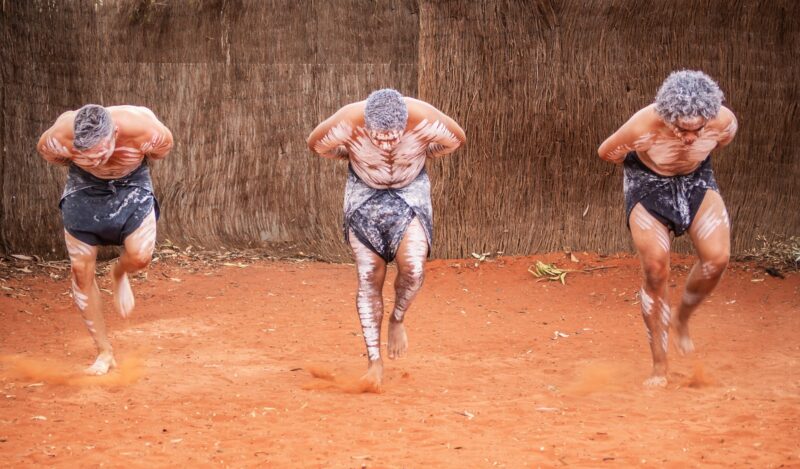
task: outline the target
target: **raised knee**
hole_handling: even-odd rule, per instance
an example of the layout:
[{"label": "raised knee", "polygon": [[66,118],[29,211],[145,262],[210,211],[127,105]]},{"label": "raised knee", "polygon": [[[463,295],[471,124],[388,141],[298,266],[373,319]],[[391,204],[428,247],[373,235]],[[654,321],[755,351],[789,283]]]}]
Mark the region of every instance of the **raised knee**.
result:
[{"label": "raised knee", "polygon": [[131,266],[136,270],[141,270],[145,268],[150,264],[152,257],[150,254],[138,254],[129,257],[128,261]]},{"label": "raised knee", "polygon": [[728,264],[730,257],[729,252],[725,251],[726,252],[721,252],[709,257],[704,258],[701,262],[701,266],[704,277],[711,278],[722,275]]}]

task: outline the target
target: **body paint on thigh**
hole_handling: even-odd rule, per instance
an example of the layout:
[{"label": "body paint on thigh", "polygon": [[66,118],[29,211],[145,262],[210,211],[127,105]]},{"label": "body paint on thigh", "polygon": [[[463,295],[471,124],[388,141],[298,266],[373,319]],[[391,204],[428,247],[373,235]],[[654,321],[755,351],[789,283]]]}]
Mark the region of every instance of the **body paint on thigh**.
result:
[{"label": "body paint on thigh", "polygon": [[136,247],[137,254],[141,256],[150,254],[154,251],[157,234],[157,226],[154,213],[153,211],[145,219],[141,226],[130,236]]},{"label": "body paint on thigh", "polygon": [[669,252],[670,244],[669,233],[663,228],[661,224],[656,221],[642,206],[637,206],[633,212],[633,220],[639,228],[645,231],[654,230],[656,242],[665,252]]},{"label": "body paint on thigh", "polygon": [[715,208],[711,208],[704,213],[698,221],[697,235],[700,239],[705,240],[713,234],[719,226],[724,226],[728,229],[730,225],[727,211],[724,207],[718,212]]}]

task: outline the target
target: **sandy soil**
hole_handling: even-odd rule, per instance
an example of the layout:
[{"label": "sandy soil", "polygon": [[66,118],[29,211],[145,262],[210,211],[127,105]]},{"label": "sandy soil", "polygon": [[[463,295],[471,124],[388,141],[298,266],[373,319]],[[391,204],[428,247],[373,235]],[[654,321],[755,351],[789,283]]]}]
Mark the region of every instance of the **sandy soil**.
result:
[{"label": "sandy soil", "polygon": [[[127,322],[105,308],[120,367],[105,378],[84,378],[79,371],[93,360],[93,344],[70,300],[68,279],[37,275],[0,282],[0,455],[6,468],[51,465],[75,467],[231,466],[308,467],[602,467],[652,466],[681,468],[694,466],[799,467],[800,458],[800,275],[790,274],[783,280],[767,276],[753,265],[732,265],[718,290],[706,301],[691,324],[698,354],[682,359],[672,350],[668,388],[656,390],[642,388],[651,364],[637,298],[638,260],[627,256],[600,257],[578,253],[579,265],[558,254],[525,258],[501,258],[488,261],[440,260],[430,262],[424,289],[407,316],[410,356],[387,364],[383,394],[358,393],[357,379],[367,364],[354,305],[354,266],[292,261],[258,261],[248,265],[187,268],[160,262],[133,282],[138,307]],[[570,272],[566,284],[536,281],[527,269],[537,258],[566,268],[609,267],[589,273]],[[688,258],[674,257],[672,295],[674,304],[688,269]],[[391,306],[391,287],[384,292]]]}]

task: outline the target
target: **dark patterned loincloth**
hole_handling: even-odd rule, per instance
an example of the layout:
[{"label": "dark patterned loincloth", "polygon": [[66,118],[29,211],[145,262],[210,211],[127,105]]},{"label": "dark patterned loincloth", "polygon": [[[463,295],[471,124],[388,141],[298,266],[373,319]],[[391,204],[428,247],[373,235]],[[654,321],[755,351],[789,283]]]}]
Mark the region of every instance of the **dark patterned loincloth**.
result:
[{"label": "dark patterned loincloth", "polygon": [[70,166],[67,183],[60,202],[64,227],[72,236],[90,245],[123,245],[126,237],[138,228],[151,211],[155,211],[156,219],[159,215],[158,203],[154,195],[148,166],[144,164],[125,177],[113,180],[100,179],[75,165]]},{"label": "dark patterned loincloth", "polygon": [[663,176],[656,173],[641,162],[636,152],[629,152],[624,161],[624,188],[626,211],[626,222],[630,229],[629,220],[632,209],[639,203],[652,215],[678,236],[688,230],[705,196],[707,190],[719,191],[711,165],[711,156],[707,157],[696,170],[689,174],[676,176]]},{"label": "dark patterned loincloth", "polygon": [[412,182],[403,188],[387,189],[376,189],[367,185],[350,169],[344,198],[344,239],[349,242],[349,233],[351,229],[358,239],[387,262],[394,259],[406,230],[415,217],[419,220],[426,234],[429,251],[432,241],[432,210],[430,196],[430,181],[424,168]]}]

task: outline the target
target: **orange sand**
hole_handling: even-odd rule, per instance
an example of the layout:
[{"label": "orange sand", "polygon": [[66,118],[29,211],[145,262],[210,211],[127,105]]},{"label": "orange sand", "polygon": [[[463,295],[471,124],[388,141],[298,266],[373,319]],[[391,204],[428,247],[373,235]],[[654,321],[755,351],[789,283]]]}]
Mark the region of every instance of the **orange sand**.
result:
[{"label": "orange sand", "polygon": [[[382,394],[364,393],[357,383],[367,364],[355,308],[355,267],[307,262],[259,262],[244,268],[194,266],[194,271],[163,264],[154,265],[147,280],[134,279],[138,307],[127,322],[113,315],[108,302],[107,317],[120,368],[103,378],[78,375],[94,358],[93,344],[69,298],[69,281],[41,276],[3,282],[0,297],[0,458],[4,467],[51,465],[66,467],[262,466],[273,467],[607,467],[652,466],[677,468],[705,466],[800,467],[800,274],[779,280],[734,264],[715,293],[700,308],[690,327],[698,353],[684,359],[671,350],[668,388],[647,390],[640,385],[649,373],[650,359],[636,297],[640,268],[635,257],[604,258],[576,253],[582,264],[573,264],[561,254],[489,261],[441,260],[430,262],[423,290],[407,315],[410,355],[399,361],[386,360]],[[563,267],[614,266],[587,274],[569,273],[566,285],[535,281],[527,269],[537,258]],[[688,268],[687,259],[675,256],[670,296],[677,299]]]}]

